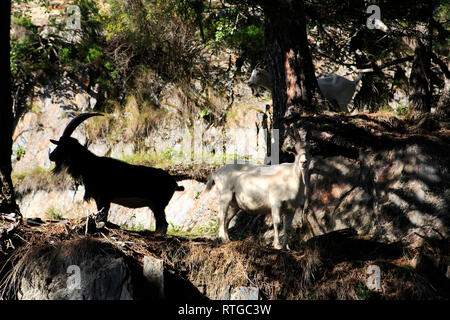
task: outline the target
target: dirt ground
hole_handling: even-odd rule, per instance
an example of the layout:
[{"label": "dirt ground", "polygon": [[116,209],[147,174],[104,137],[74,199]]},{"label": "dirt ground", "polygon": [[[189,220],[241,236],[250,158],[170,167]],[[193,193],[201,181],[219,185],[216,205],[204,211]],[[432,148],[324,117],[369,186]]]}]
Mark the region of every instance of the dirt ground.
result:
[{"label": "dirt ground", "polygon": [[[157,234],[149,231],[128,231],[112,226],[106,227],[103,231],[85,235],[85,224],[72,221],[48,222],[38,226],[23,224],[17,226],[14,231],[2,239],[2,250],[0,258],[2,284],[13,268],[30,249],[48,247],[57,248],[66,242],[81,239],[87,239],[100,247],[105,246],[123,256],[132,273],[135,299],[150,299],[142,280],[143,256],[152,256],[164,260],[166,299],[195,301],[206,299],[220,299],[226,286],[253,286],[259,288],[263,299],[306,299],[311,300],[332,299],[371,300],[450,299],[450,282],[442,268],[449,257],[449,242],[426,241],[423,247],[413,249],[397,244],[378,243],[355,235],[351,230],[343,230],[314,238],[289,251],[264,247],[251,239],[238,240],[223,244],[214,239],[190,238]],[[368,275],[367,270],[370,265],[377,265],[381,271],[381,289],[377,291],[369,290],[366,285]],[[3,299],[13,299],[16,297],[4,295]]]}]

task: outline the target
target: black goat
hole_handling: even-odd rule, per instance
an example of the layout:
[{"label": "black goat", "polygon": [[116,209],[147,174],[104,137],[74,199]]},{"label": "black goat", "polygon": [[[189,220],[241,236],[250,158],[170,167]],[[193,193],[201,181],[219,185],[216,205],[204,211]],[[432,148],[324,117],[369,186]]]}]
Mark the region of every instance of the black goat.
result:
[{"label": "black goat", "polygon": [[165,234],[168,226],[164,211],[175,191],[183,191],[184,187],[178,186],[174,178],[164,170],[145,166],[132,165],[112,158],[96,156],[74,138],[70,136],[79,124],[90,117],[100,115],[99,113],[83,113],[71,120],[65,129],[59,141],[49,140],[58,146],[50,153],[49,157],[55,164],[53,171],[56,175],[64,169],[76,180],[81,182],[85,187],[84,201],[94,198],[99,212],[96,218],[97,229],[103,227],[106,221],[111,202],[130,208],[149,207],[154,214],[156,225],[156,231]]}]

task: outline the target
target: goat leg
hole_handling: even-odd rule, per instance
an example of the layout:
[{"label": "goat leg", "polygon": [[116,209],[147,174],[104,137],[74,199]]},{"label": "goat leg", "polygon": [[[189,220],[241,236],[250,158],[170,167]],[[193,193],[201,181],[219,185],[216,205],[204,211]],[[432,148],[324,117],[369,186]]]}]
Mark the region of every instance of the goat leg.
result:
[{"label": "goat leg", "polygon": [[168,225],[168,224],[165,217],[165,213],[164,209],[158,208],[159,209],[152,210],[154,214],[155,220],[155,226],[156,224],[155,230],[156,232],[164,235],[167,233]]},{"label": "goat leg", "polygon": [[110,207],[110,203],[106,201],[95,199],[96,203],[98,212],[97,212],[95,217],[96,229],[100,229],[104,227],[107,221],[109,211]]},{"label": "goat leg", "polygon": [[278,249],[282,249],[283,248],[280,243],[279,236],[279,229],[281,221],[281,217],[280,214],[281,210],[279,206],[272,206],[272,211],[271,209],[272,215],[273,224],[274,230],[274,243],[273,241],[274,248]]},{"label": "goat leg", "polygon": [[223,193],[220,195],[219,210],[219,236],[222,241],[223,242],[227,242],[229,241],[228,230],[228,223],[226,223],[228,219],[228,213],[233,194],[230,192],[226,192],[228,193]]},{"label": "goat leg", "polygon": [[225,229],[226,238],[229,240],[228,230],[230,222],[234,217],[240,210],[239,208],[231,203],[228,208],[228,209],[224,223],[224,231]]},{"label": "goat leg", "polygon": [[289,233],[291,227],[292,221],[294,217],[295,213],[295,210],[294,212],[287,214],[286,213],[283,217],[283,229],[284,237],[282,246],[288,250],[290,250],[287,243],[288,243]]}]

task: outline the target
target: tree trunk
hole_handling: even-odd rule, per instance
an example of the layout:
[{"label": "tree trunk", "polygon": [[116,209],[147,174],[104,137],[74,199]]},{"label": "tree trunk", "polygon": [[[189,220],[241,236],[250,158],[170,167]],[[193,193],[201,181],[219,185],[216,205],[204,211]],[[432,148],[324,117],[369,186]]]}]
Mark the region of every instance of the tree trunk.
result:
[{"label": "tree trunk", "polygon": [[[280,147],[284,139],[284,119],[296,114],[306,111],[315,112],[315,98],[318,86],[308,45],[306,30],[306,23],[303,0],[299,1],[282,0],[276,1],[268,0],[261,3],[266,17],[265,35],[266,41],[266,47],[272,80],[273,120],[273,127],[280,130]],[[283,157],[280,152],[280,162]]]},{"label": "tree trunk", "polygon": [[429,76],[430,74],[430,56],[425,46],[420,41],[416,48],[410,77],[410,85],[411,91],[409,100],[410,102],[410,111],[413,117],[417,117],[426,112],[430,112],[431,108],[431,85]]},{"label": "tree trunk", "polygon": [[[14,191],[11,179],[11,173],[12,169],[11,165],[12,143],[12,127],[13,119],[10,89],[10,83],[8,80],[7,83],[1,86],[1,98],[3,105],[0,109],[0,214],[5,213],[10,213],[14,212],[19,214],[19,209],[15,200]],[[5,24],[2,29],[3,35],[3,39],[9,39],[10,27],[10,23],[11,5],[10,1],[3,0],[1,3],[1,11],[3,15],[3,23]],[[3,44],[5,47],[4,49],[6,54],[2,58],[0,66],[0,72],[6,79],[10,80],[10,60],[9,51],[10,53],[9,41]]]},{"label": "tree trunk", "polygon": [[421,118],[422,114],[427,113],[431,111],[432,93],[431,70],[432,46],[433,22],[433,5],[430,3],[427,9],[429,11],[428,16],[428,20],[425,27],[418,29],[422,32],[422,36],[417,39],[417,44],[415,51],[412,68],[410,76],[410,96],[409,100],[410,104],[410,113],[413,119]]}]

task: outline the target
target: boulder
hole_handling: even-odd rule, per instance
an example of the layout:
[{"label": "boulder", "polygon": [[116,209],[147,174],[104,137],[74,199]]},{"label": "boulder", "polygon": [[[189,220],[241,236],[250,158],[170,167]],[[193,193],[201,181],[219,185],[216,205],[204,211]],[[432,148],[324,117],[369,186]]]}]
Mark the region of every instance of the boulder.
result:
[{"label": "boulder", "polygon": [[230,300],[258,300],[259,298],[259,289],[255,287],[246,287],[240,286],[242,287],[235,287],[233,291],[230,296]]},{"label": "boulder", "polygon": [[[313,237],[334,231],[351,228],[362,236],[369,236],[375,240],[388,243],[401,242],[414,247],[420,246],[426,238],[448,239],[450,223],[450,173],[446,160],[418,145],[409,145],[401,148],[361,153],[359,159],[353,160],[342,156],[328,157],[314,157],[310,165],[311,201],[305,217],[298,214],[293,218],[293,228],[298,230],[297,237],[305,241]],[[244,236],[255,235],[269,245],[273,236],[272,220],[270,216],[256,217],[241,213],[230,223],[230,234],[238,238]]]},{"label": "boulder", "polygon": [[13,270],[16,274],[18,286],[17,298],[21,300],[131,300],[133,296],[130,271],[121,256],[105,244],[94,240],[82,239],[63,242],[58,246],[31,246],[15,266]]}]

